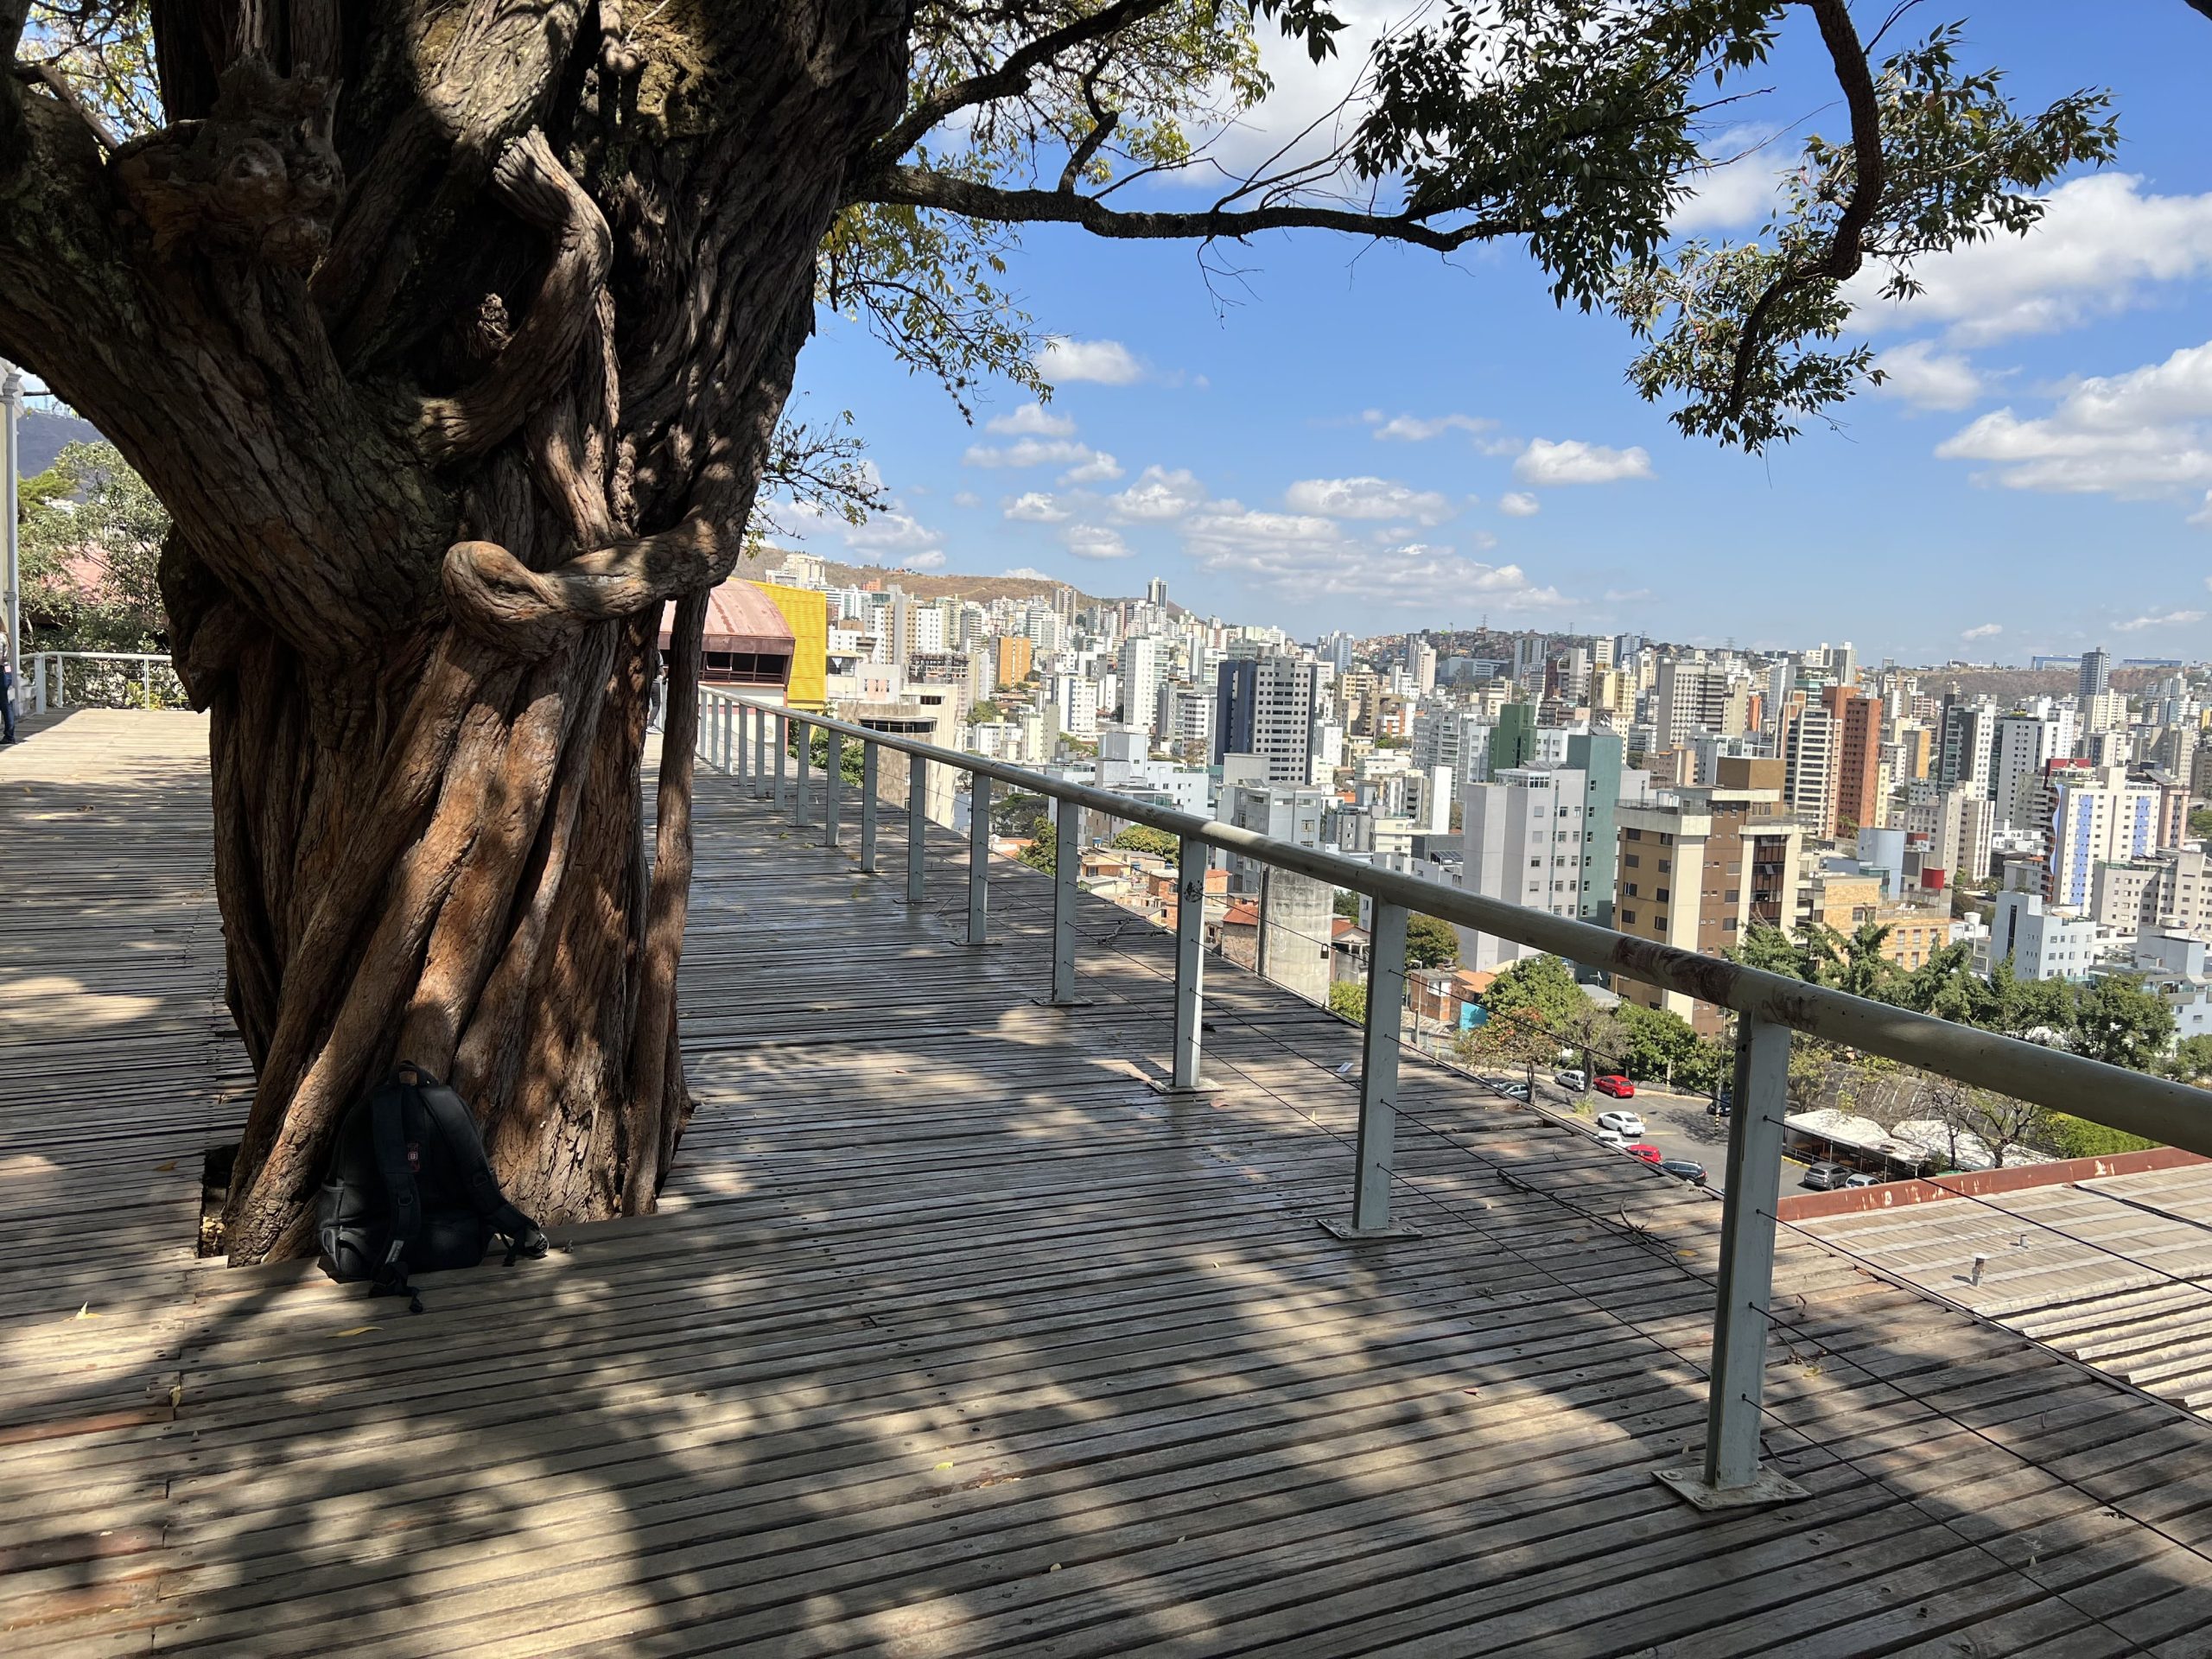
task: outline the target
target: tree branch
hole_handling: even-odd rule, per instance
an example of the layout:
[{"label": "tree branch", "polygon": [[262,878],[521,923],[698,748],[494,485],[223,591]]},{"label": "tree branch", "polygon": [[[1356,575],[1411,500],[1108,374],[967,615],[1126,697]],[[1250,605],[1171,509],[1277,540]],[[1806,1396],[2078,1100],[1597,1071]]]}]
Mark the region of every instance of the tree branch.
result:
[{"label": "tree branch", "polygon": [[556,236],[556,246],[550,267],[525,320],[481,378],[455,396],[425,399],[418,422],[419,440],[434,461],[482,454],[515,432],[535,405],[572,373],[575,353],[595,313],[599,295],[612,264],[613,238],[596,205],[558,160],[541,131],[535,130],[509,145],[493,171],[493,193],[524,220]]},{"label": "tree branch", "polygon": [[1768,316],[1787,295],[1811,283],[1826,280],[1842,281],[1856,274],[1863,260],[1862,237],[1878,208],[1885,184],[1879,102],[1870,64],[1849,15],[1847,0],[1798,0],[1814,12],[1850,112],[1854,185],[1822,255],[1802,263],[1770,284],[1749,309],[1737,348],[1725,410],[1731,418],[1742,414]]},{"label": "tree branch", "polygon": [[1287,204],[1243,210],[1210,209],[1191,212],[1127,212],[1110,209],[1096,199],[1059,190],[1005,188],[920,168],[893,167],[874,179],[855,200],[933,208],[994,223],[1071,223],[1104,238],[1134,239],[1240,239],[1261,232],[1285,229],[1319,229],[1398,241],[1446,253],[1471,243],[1527,232],[1535,227],[1517,219],[1480,218],[1449,228],[1430,225],[1425,213],[1381,214],[1312,205]]},{"label": "tree branch", "polygon": [[76,115],[105,151],[111,155],[120,147],[121,141],[94,111],[86,105],[61,73],[50,64],[13,66],[10,78],[29,84],[38,85],[53,94]]},{"label": "tree branch", "polygon": [[15,56],[28,16],[29,0],[0,0],[0,68],[9,72],[0,74],[0,184],[10,181],[23,169],[29,158],[29,132],[21,92],[16,85]]},{"label": "tree branch", "polygon": [[864,180],[891,167],[940,123],[962,109],[1020,94],[1028,89],[1033,72],[1068,48],[1110,36],[1131,24],[1166,9],[1168,0],[1115,0],[1115,3],[1024,44],[991,71],[963,79],[914,105],[886,137],[871,148],[855,170],[855,177]]},{"label": "tree branch", "polygon": [[568,635],[587,626],[641,613],[679,594],[703,592],[726,578],[742,550],[741,519],[734,528],[721,522],[723,514],[696,507],[673,528],[655,535],[624,541],[575,557],[550,571],[532,571],[501,544],[485,541],[458,542],[448,552],[442,573],[446,597],[457,622],[512,654],[531,658],[553,651]]}]

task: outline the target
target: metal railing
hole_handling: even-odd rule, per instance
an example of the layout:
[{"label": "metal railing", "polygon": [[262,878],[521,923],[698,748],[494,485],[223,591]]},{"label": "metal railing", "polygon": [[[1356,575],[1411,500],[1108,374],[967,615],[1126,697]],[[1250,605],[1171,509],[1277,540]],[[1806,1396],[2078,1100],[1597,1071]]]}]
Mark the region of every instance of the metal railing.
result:
[{"label": "metal railing", "polygon": [[188,701],[168,657],[157,653],[94,652],[34,652],[26,657],[18,685],[19,709],[34,715],[67,707],[128,708],[186,707]]},{"label": "metal railing", "polygon": [[[1701,1509],[1802,1497],[1802,1489],[1759,1465],[1764,1374],[1792,1033],[1805,1033],[2200,1153],[2212,1154],[2212,1096],[2193,1087],[1433,883],[1104,790],[797,709],[702,686],[696,755],[810,823],[818,798],[824,845],[841,845],[843,745],[862,744],[859,859],[861,872],[875,873],[880,750],[908,757],[906,898],[918,905],[924,896],[927,768],[950,766],[972,779],[966,944],[987,942],[991,784],[1000,781],[1057,802],[1051,1005],[1075,1004],[1077,815],[1083,810],[1167,831],[1179,839],[1170,1091],[1201,1092],[1205,876],[1211,850],[1228,852],[1369,896],[1373,903],[1351,1215],[1323,1225],[1351,1241],[1404,1236],[1391,1211],[1408,917],[1414,912],[1734,1011],[1738,1018],[1706,1447],[1699,1465],[1654,1472]],[[819,792],[811,780],[811,733],[828,736],[827,777]]]}]

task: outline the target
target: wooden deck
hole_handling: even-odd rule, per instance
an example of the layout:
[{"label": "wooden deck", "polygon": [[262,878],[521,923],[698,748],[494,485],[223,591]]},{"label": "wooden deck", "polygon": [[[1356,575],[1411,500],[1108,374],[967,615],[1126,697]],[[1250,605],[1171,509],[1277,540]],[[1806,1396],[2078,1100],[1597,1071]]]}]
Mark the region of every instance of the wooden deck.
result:
[{"label": "wooden deck", "polygon": [[34,1653],[1208,1655],[2086,1656],[2212,1653],[2212,1427],[2004,1330],[1933,1304],[1800,1238],[1780,1260],[1769,1450],[1815,1498],[1779,1510],[1699,1516],[1649,1478],[1700,1442],[1717,1209],[1553,1122],[1409,1063],[1401,1158],[1415,1241],[1351,1247],[1314,1226],[1347,1201],[1356,1032],[1269,987],[1210,963],[1206,1070],[1228,1087],[1211,1106],[1174,1106],[1142,1086],[1167,1048],[1168,939],[1103,904],[1084,908],[1085,1009],[1041,1009],[1043,880],[1009,867],[993,887],[993,944],[960,944],[957,851],[948,838],[921,913],[719,779],[704,785],[684,1030],[700,1109],[661,1217],[585,1230],[548,1262],[434,1277],[419,1319],[287,1266],[237,1272],[192,1258],[200,1152],[235,1122],[240,1067],[221,1020],[198,722],[186,715],[80,713],[0,753],[0,1651]]}]

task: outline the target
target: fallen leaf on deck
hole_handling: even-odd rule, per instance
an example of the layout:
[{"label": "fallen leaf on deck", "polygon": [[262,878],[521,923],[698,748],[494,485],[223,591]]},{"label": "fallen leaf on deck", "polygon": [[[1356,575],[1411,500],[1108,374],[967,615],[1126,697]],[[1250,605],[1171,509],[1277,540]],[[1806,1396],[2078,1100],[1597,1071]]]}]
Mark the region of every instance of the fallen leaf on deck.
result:
[{"label": "fallen leaf on deck", "polygon": [[156,1173],[162,1173],[174,1172],[177,1166],[175,1160],[155,1166]]},{"label": "fallen leaf on deck", "polygon": [[73,1316],[74,1319],[80,1320],[99,1318],[102,1316],[90,1311],[88,1303],[81,1306],[78,1313]]},{"label": "fallen leaf on deck", "polygon": [[370,1324],[340,1331],[334,1334],[340,1338],[352,1337],[370,1332],[380,1328],[378,1325]]}]

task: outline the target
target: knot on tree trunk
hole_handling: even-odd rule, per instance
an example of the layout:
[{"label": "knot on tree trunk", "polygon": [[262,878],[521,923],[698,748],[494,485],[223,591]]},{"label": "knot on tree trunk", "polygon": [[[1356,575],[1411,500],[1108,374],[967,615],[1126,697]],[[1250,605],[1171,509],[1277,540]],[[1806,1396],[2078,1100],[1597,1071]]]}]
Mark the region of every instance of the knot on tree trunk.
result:
[{"label": "knot on tree trunk", "polygon": [[331,141],[335,90],[320,77],[281,77],[260,58],[247,55],[223,71],[215,103],[206,118],[181,122],[120,147],[112,162],[116,179],[152,233],[157,252],[187,242],[289,269],[308,270],[325,252],[343,189],[343,169]]}]

